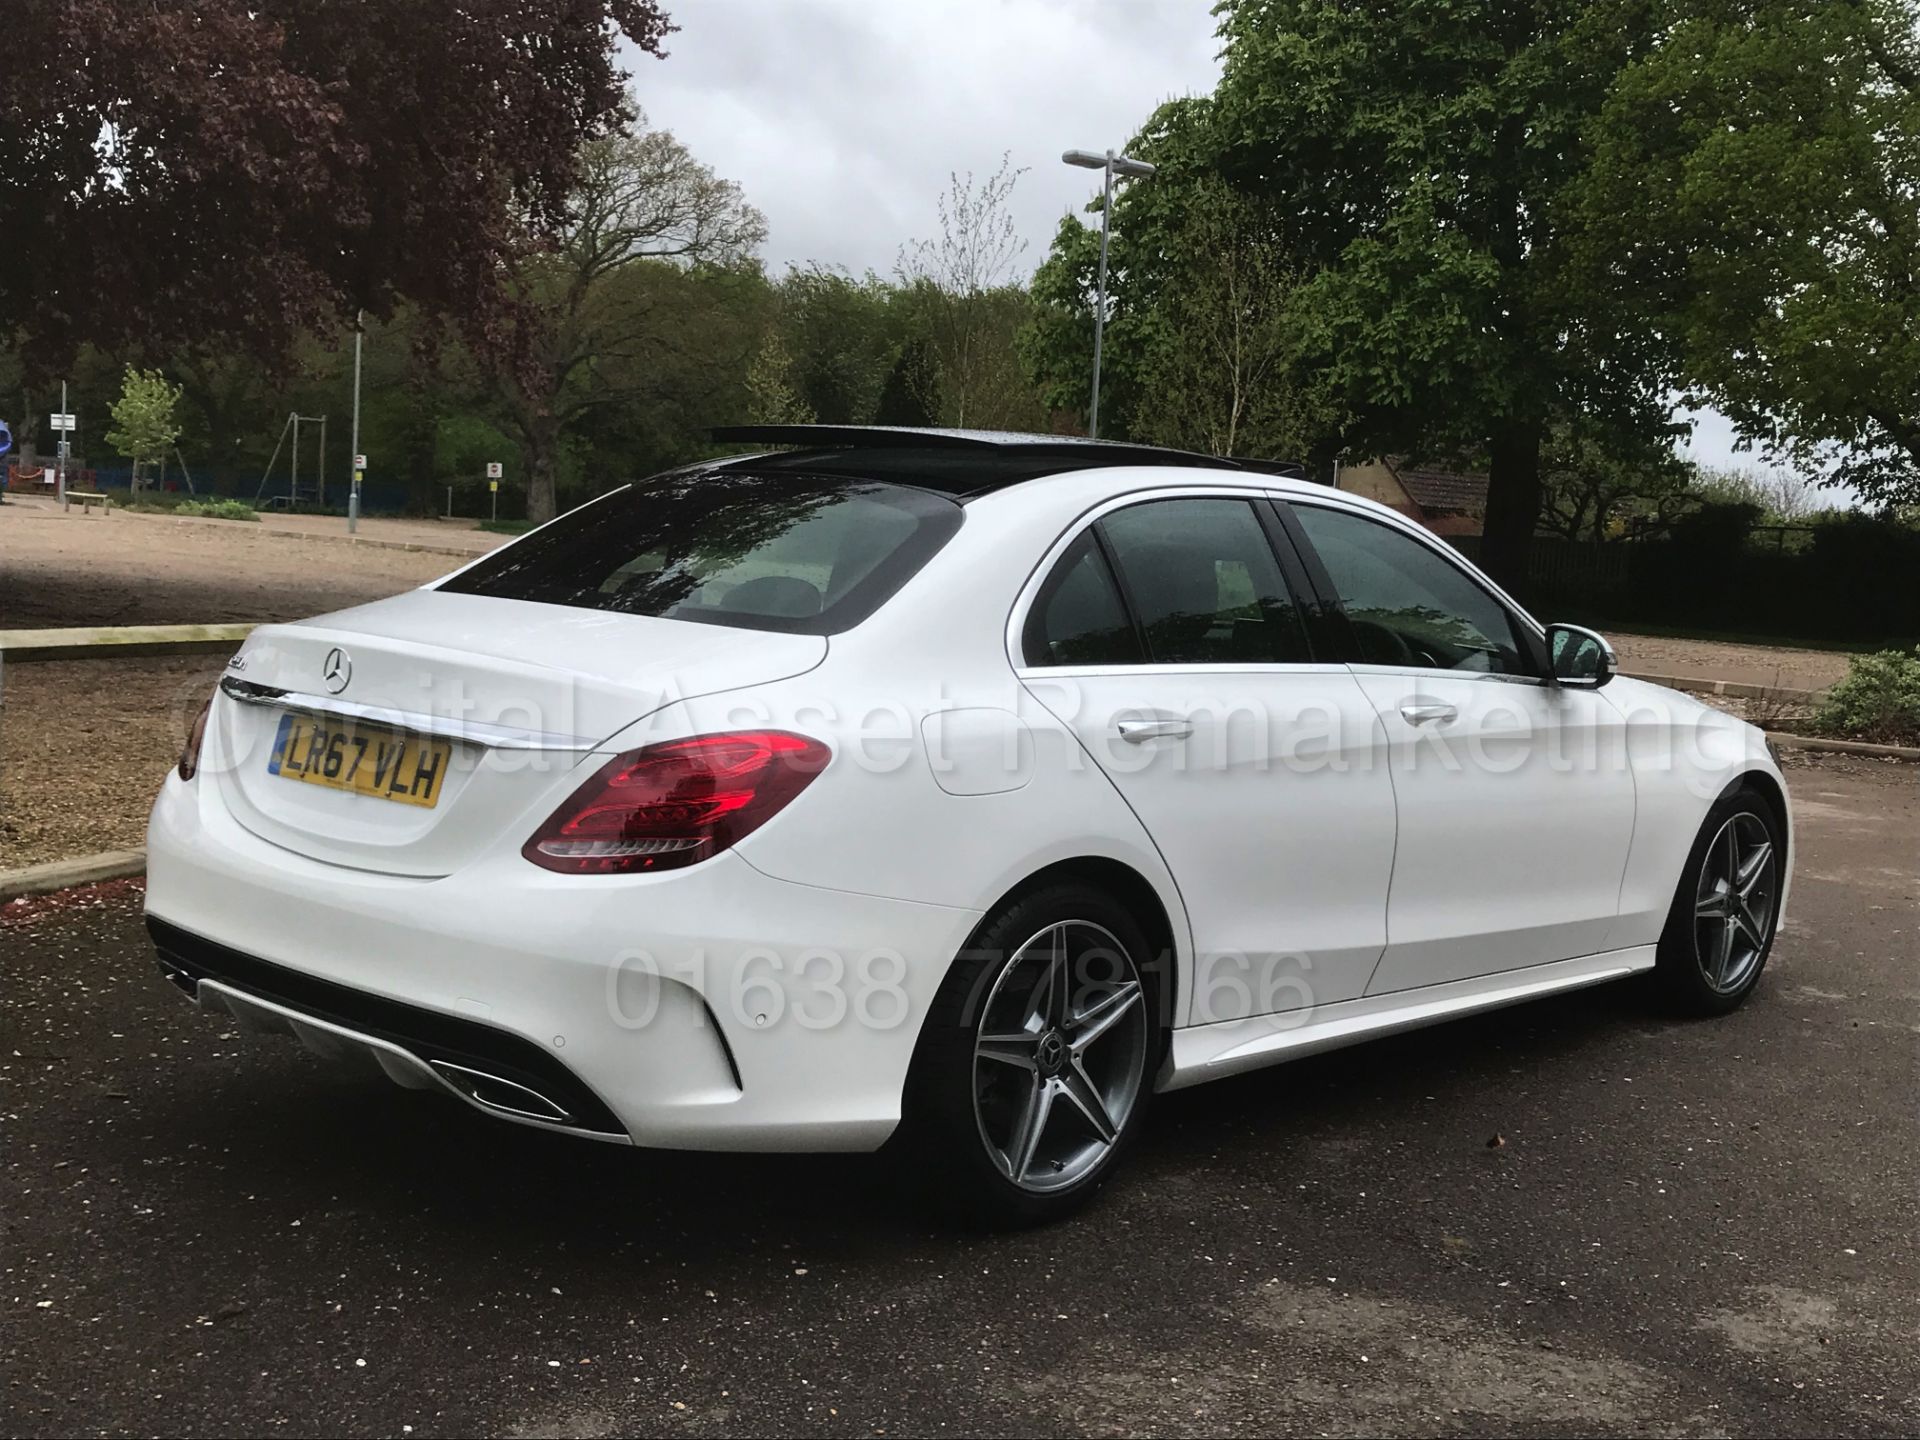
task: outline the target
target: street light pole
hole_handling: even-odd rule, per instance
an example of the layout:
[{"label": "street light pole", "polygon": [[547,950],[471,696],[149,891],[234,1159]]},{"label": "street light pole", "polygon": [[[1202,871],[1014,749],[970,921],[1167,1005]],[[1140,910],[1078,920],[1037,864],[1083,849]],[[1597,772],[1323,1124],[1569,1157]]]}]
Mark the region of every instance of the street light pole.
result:
[{"label": "street light pole", "polygon": [[1113,191],[1113,153],[1110,149],[1105,155],[1101,240],[1098,276],[1089,424],[1089,438],[1097,438],[1099,433],[1099,410],[1104,323],[1107,300],[1108,259]]},{"label": "street light pole", "polygon": [[1098,272],[1091,396],[1089,411],[1089,437],[1097,439],[1099,432],[1099,409],[1105,312],[1107,308],[1107,280],[1114,178],[1116,174],[1144,178],[1155,174],[1155,166],[1109,150],[1101,154],[1078,150],[1066,151],[1062,157],[1064,163],[1084,168],[1097,168],[1104,171],[1101,242]]}]

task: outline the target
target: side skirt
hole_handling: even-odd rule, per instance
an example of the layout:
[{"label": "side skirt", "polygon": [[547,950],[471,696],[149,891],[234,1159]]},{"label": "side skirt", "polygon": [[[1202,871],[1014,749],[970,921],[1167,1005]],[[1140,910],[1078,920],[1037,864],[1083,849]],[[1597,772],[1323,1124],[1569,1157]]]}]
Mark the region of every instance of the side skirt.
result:
[{"label": "side skirt", "polygon": [[1483,1011],[1624,978],[1655,966],[1655,946],[1646,945],[1416,989],[1360,998],[1334,1004],[1188,1027],[1173,1032],[1169,1054],[1155,1085],[1156,1091],[1171,1091],[1312,1054]]}]

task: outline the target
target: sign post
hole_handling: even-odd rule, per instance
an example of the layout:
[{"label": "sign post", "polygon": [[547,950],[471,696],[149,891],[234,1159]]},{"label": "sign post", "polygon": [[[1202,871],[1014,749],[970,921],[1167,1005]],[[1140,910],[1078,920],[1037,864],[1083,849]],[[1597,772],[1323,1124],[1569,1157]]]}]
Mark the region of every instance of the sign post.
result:
[{"label": "sign post", "polygon": [[356,533],[359,513],[361,481],[365,467],[365,456],[358,452],[359,434],[362,347],[364,328],[364,314],[360,311],[356,319],[352,413],[350,447],[353,453],[353,474],[350,486],[348,513],[348,529],[350,534]]},{"label": "sign post", "polygon": [[75,428],[75,416],[67,410],[67,383],[62,381],[61,411],[51,416],[51,427],[60,437],[57,442],[57,494],[63,512],[69,508],[65,475],[70,437]]},{"label": "sign post", "polygon": [[503,465],[499,462],[488,462],[487,473],[491,498],[491,518],[495,523],[498,519],[498,495],[500,488],[500,481],[503,474]]}]

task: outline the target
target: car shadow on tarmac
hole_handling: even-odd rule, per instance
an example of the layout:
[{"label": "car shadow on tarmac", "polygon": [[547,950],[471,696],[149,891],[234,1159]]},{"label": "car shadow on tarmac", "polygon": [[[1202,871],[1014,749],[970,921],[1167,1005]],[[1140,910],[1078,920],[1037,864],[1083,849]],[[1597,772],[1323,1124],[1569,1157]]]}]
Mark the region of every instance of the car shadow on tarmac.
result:
[{"label": "car shadow on tarmac", "polygon": [[[805,1236],[817,1253],[823,1244],[850,1251],[924,1235],[939,1225],[891,1155],[762,1155],[656,1151],[584,1141],[491,1120],[440,1097],[404,1092],[259,1039],[243,1043],[217,1087],[236,1093],[171,1110],[158,1144],[175,1148],[244,1147],[246,1167],[211,1171],[199,1183],[258,1193],[282,1176],[289,1201],[322,1190],[364,1215],[420,1218],[511,1246],[515,1236],[555,1238],[600,1254],[631,1243],[637,1233],[672,1239],[674,1254],[689,1259],[736,1250],[742,1234]],[[1178,1174],[1200,1182],[1210,1171],[1256,1163],[1266,1172],[1315,1146],[1374,1143],[1384,1131],[1400,1133],[1423,1105],[1457,1113],[1495,1106],[1518,1074],[1576,1086],[1627,1033],[1664,1025],[1633,985],[1609,986],[1377,1041],[1156,1099],[1137,1149],[1098,1207],[1122,1197],[1152,1209],[1156,1184]]]}]

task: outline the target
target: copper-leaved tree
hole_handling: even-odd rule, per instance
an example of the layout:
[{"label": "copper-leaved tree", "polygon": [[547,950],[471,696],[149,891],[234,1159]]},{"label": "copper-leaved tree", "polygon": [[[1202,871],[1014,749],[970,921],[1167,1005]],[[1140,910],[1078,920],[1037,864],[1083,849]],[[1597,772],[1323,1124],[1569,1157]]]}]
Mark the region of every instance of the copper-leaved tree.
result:
[{"label": "copper-leaved tree", "polygon": [[656,55],[670,26],[655,0],[424,0],[374,6],[347,0],[8,0],[6,97],[0,104],[0,212],[8,216],[9,240],[0,250],[0,313],[29,363],[49,371],[87,342],[112,349],[236,341],[264,360],[281,358],[301,332],[349,322],[360,307],[384,314],[402,299],[455,320],[476,340],[499,339],[510,309],[500,281],[531,220],[536,231],[557,226],[576,180],[580,144],[604,134],[627,114],[625,79],[614,50],[619,36]]}]

